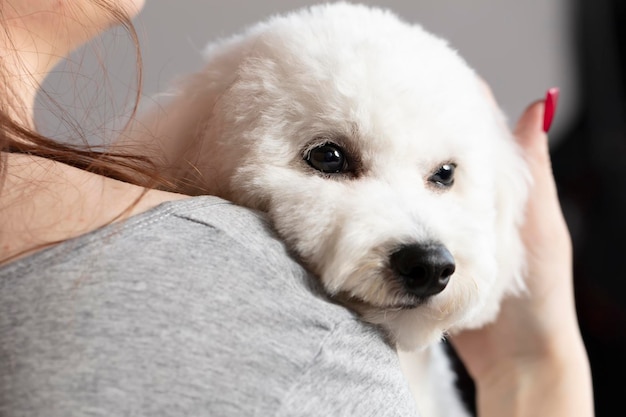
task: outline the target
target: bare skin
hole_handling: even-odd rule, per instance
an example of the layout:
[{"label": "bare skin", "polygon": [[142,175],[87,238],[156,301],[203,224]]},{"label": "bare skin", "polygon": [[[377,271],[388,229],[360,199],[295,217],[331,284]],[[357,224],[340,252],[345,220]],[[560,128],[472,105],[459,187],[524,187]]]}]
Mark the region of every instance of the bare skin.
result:
[{"label": "bare skin", "polygon": [[134,204],[144,192],[144,188],[87,172],[53,161],[27,155],[9,154],[7,158],[6,177],[0,193],[0,266],[3,260],[11,260],[28,255],[52,243],[69,239],[96,229],[112,222],[121,220],[150,209],[163,202],[185,198],[184,195],[155,190],[149,190]]}]

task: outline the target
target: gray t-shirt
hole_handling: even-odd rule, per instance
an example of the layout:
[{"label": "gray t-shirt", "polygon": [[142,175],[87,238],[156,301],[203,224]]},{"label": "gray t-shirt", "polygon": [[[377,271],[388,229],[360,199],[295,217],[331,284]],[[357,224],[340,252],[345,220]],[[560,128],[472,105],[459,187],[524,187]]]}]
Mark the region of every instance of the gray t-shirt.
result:
[{"label": "gray t-shirt", "polygon": [[377,329],[360,321],[352,312],[329,301],[319,290],[314,279],[289,257],[282,243],[273,236],[263,216],[213,197],[199,197],[162,204],[152,210],[63,243],[0,268],[0,417],[30,416],[62,417],[75,416],[413,416],[418,414],[394,352]]}]

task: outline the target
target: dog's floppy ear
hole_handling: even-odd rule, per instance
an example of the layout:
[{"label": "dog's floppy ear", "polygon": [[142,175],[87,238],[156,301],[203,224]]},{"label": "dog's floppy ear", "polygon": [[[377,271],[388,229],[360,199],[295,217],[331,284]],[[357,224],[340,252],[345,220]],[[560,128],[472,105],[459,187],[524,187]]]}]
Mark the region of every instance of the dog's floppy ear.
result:
[{"label": "dog's floppy ear", "polygon": [[[218,120],[220,99],[237,79],[238,69],[252,46],[253,37],[236,36],[210,44],[205,53],[205,65],[200,71],[183,77],[166,92],[154,97],[140,113],[129,129],[131,139],[134,144],[140,143],[147,148],[156,148],[156,155],[165,155],[166,160],[160,162],[164,172],[177,182],[177,190],[190,194],[222,194],[216,188],[226,174],[221,172],[220,164],[214,160],[220,155],[218,162],[226,158],[217,147],[223,123]],[[123,140],[116,144],[119,148],[126,145]]]}]

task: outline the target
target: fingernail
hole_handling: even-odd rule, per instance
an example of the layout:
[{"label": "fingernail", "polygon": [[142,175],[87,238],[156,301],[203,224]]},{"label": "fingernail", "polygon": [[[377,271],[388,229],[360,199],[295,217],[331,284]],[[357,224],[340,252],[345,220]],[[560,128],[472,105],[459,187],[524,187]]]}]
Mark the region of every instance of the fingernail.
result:
[{"label": "fingernail", "polygon": [[558,102],[559,94],[559,89],[555,87],[548,89],[546,94],[545,101],[544,110],[543,127],[543,131],[547,133],[551,126],[556,110]]}]

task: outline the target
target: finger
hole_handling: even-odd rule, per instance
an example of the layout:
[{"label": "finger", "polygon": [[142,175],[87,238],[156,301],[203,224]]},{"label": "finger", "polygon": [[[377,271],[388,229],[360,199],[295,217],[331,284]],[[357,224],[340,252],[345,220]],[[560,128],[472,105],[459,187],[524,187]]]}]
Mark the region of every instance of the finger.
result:
[{"label": "finger", "polygon": [[526,214],[526,221],[522,231],[524,239],[530,250],[536,249],[546,252],[546,242],[559,247],[561,253],[568,254],[568,235],[559,201],[557,189],[552,170],[547,133],[544,130],[544,118],[545,100],[538,100],[527,107],[517,123],[514,134],[523,151],[529,167],[532,178],[532,186],[529,197]]},{"label": "finger", "polygon": [[547,135],[543,130],[543,121],[545,106],[544,100],[538,100],[527,107],[520,118],[514,130],[514,134],[517,138],[518,142],[526,152],[531,152],[531,156],[536,157],[543,157],[548,150],[548,144]]},{"label": "finger", "polygon": [[539,100],[529,105],[520,118],[514,131],[515,136],[524,153],[530,168],[534,184],[533,191],[547,197],[553,198],[556,194],[556,188],[552,172],[550,157],[548,137],[546,133],[543,129],[545,104],[544,100]]}]

